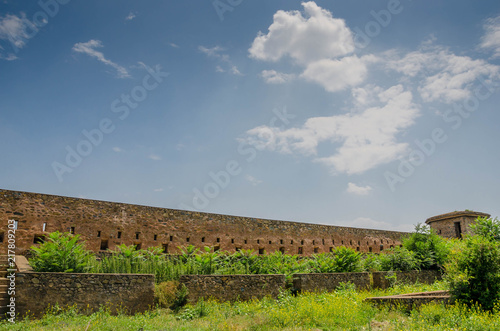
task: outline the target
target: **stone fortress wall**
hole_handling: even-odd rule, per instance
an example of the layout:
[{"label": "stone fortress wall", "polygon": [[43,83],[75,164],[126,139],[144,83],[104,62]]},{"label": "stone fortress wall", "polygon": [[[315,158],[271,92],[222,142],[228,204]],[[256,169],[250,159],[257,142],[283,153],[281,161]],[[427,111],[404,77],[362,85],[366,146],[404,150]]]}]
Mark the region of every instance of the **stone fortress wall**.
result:
[{"label": "stone fortress wall", "polygon": [[120,244],[135,245],[142,249],[154,246],[161,246],[166,254],[179,254],[179,247],[193,245],[197,247],[212,246],[217,250],[232,251],[252,249],[261,254],[267,254],[278,250],[288,254],[310,255],[316,253],[328,252],[338,246],[347,246],[361,252],[378,252],[401,244],[401,238],[408,233],[282,221],[260,219],[144,206],[41,194],[6,190],[0,190],[0,253],[7,253],[7,231],[8,220],[17,220],[16,241],[16,252],[21,254],[41,241],[48,233],[56,231],[78,234],[87,242],[87,248],[97,252],[108,249],[113,249]]}]

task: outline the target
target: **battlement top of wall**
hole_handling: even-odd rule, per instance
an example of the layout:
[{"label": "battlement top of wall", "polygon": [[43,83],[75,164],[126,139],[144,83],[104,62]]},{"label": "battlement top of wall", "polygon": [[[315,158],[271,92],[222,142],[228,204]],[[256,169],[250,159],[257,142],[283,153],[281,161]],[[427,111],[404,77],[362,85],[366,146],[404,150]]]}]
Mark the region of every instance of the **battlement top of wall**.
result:
[{"label": "battlement top of wall", "polygon": [[473,218],[481,217],[485,217],[489,218],[491,215],[486,213],[467,210],[463,211],[456,211],[439,215],[428,218],[424,223],[429,224],[433,222],[440,221],[457,218],[462,217],[475,217]]}]

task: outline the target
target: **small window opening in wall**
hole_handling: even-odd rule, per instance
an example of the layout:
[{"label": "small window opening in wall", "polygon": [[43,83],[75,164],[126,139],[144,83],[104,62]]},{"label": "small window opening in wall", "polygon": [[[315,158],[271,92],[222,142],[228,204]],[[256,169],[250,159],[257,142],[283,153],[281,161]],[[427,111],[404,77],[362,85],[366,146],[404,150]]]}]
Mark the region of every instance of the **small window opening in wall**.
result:
[{"label": "small window opening in wall", "polygon": [[259,255],[263,255],[265,252],[264,248],[259,248]]},{"label": "small window opening in wall", "polygon": [[[40,244],[44,242],[45,240],[45,236],[43,235],[34,235],[34,238],[33,243],[36,244]],[[2,236],[3,238],[3,234],[2,232]]]},{"label": "small window opening in wall", "polygon": [[315,254],[319,252],[319,251],[318,247],[314,247],[314,250],[313,250]]},{"label": "small window opening in wall", "polygon": [[336,240],[332,239],[332,244],[335,245],[335,241]]},{"label": "small window opening in wall", "polygon": [[369,250],[369,252],[372,252],[372,247],[370,245]]},{"label": "small window opening in wall", "polygon": [[220,246],[214,246],[214,252],[215,252],[220,250]]},{"label": "small window opening in wall", "polygon": [[333,252],[333,247],[329,247],[329,252]]},{"label": "small window opening in wall", "polygon": [[375,246],[377,243],[377,241],[375,239],[374,242]]},{"label": "small window opening in wall", "polygon": [[303,254],[303,247],[298,247],[298,254]]},{"label": "small window opening in wall", "polygon": [[322,244],[325,245],[325,241],[326,240],[322,239]]},{"label": "small window opening in wall", "polygon": [[162,244],[163,253],[168,253],[168,244],[164,243],[165,244]]},{"label": "small window opening in wall", "polygon": [[101,236],[101,231],[97,231],[97,237],[100,238]]},{"label": "small window opening in wall", "polygon": [[358,242],[358,246],[360,246],[361,245],[359,240]]},{"label": "small window opening in wall", "polygon": [[4,232],[0,233],[0,243],[2,243],[4,239],[4,233],[2,233]]},{"label": "small window opening in wall", "polygon": [[100,250],[103,251],[107,250],[108,248],[108,240],[101,240],[100,246]]},{"label": "small window opening in wall", "polygon": [[220,238],[216,238],[216,242],[219,243],[220,242]]},{"label": "small window opening in wall", "polygon": [[205,237],[202,237],[201,240],[201,242],[205,242]]},{"label": "small window opening in wall", "polygon": [[350,240],[350,244],[352,247],[352,240]]},{"label": "small window opening in wall", "polygon": [[304,240],[301,240],[301,245],[304,245]]},{"label": "small window opening in wall", "polygon": [[283,244],[283,240],[281,238],[280,240],[280,244]]},{"label": "small window opening in wall", "polygon": [[358,246],[356,249],[356,251],[360,251],[360,247]]},{"label": "small window opening in wall", "polygon": [[366,244],[368,247],[369,243],[368,240]]},{"label": "small window opening in wall", "polygon": [[314,241],[313,239],[312,244],[315,245],[315,240]]},{"label": "small window opening in wall", "polygon": [[455,232],[457,238],[462,238],[462,233],[461,226],[460,222],[454,222]]},{"label": "small window opening in wall", "polygon": [[380,251],[383,251],[384,248],[383,245],[380,245]]},{"label": "small window opening in wall", "polygon": [[260,242],[259,238],[258,240],[257,238],[257,244],[261,243]]},{"label": "small window opening in wall", "polygon": [[247,239],[246,240],[245,238],[244,243],[247,244]]},{"label": "small window opening in wall", "polygon": [[122,232],[120,231],[118,231],[117,238],[120,239],[122,235]]},{"label": "small window opening in wall", "polygon": [[186,242],[189,242],[190,241],[190,237],[187,237],[186,240]]},{"label": "small window opening in wall", "polygon": [[154,234],[154,236],[153,240],[156,241],[157,241],[157,234]]},{"label": "small window opening in wall", "polygon": [[272,241],[269,241],[270,246],[272,243]]},{"label": "small window opening in wall", "polygon": [[234,239],[231,239],[231,243],[235,244],[234,243]]},{"label": "small window opening in wall", "polygon": [[44,222],[42,227],[42,231],[45,232],[46,230],[47,224],[48,223]]},{"label": "small window opening in wall", "polygon": [[342,246],[344,243],[343,239],[341,242]]},{"label": "small window opening in wall", "polygon": [[279,250],[281,253],[285,254],[285,247],[280,247]]},{"label": "small window opening in wall", "polygon": [[70,234],[75,234],[75,227],[70,227]]},{"label": "small window opening in wall", "polygon": [[139,239],[140,233],[141,232],[136,232],[135,239]]},{"label": "small window opening in wall", "polygon": [[394,248],[394,245],[390,245],[390,248]]},{"label": "small window opening in wall", "polygon": [[173,241],[173,236],[170,236],[169,239],[169,241]]},{"label": "small window opening in wall", "polygon": [[443,233],[442,232],[441,228],[438,233],[439,234]]},{"label": "small window opening in wall", "polygon": [[292,239],[290,242],[290,244],[293,244],[294,243]]},{"label": "small window opening in wall", "polygon": [[136,245],[135,243],[135,249],[137,250],[141,250],[142,246],[142,244],[141,243],[137,243]]},{"label": "small window opening in wall", "polygon": [[235,251],[238,252],[241,250],[241,247],[235,247]]}]

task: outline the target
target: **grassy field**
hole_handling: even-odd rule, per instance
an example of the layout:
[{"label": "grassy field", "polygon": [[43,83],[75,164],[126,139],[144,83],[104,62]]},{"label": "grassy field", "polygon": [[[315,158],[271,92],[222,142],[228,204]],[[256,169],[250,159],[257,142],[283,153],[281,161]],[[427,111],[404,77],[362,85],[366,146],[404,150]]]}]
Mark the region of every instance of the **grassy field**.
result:
[{"label": "grassy field", "polygon": [[302,294],[296,297],[283,293],[277,300],[267,299],[229,304],[212,301],[201,302],[194,306],[186,306],[176,313],[166,309],[157,309],[146,313],[133,316],[118,315],[112,316],[104,310],[88,316],[80,315],[72,308],[49,313],[41,319],[19,321],[13,325],[5,321],[0,323],[0,330],[161,330],[475,330],[500,330],[500,316],[497,309],[492,313],[486,313],[478,309],[456,306],[428,305],[409,312],[395,309],[375,308],[363,301],[366,297],[445,289],[446,285],[441,282],[433,285],[398,286],[384,291],[364,291],[358,292],[347,288],[333,293],[313,294]]}]

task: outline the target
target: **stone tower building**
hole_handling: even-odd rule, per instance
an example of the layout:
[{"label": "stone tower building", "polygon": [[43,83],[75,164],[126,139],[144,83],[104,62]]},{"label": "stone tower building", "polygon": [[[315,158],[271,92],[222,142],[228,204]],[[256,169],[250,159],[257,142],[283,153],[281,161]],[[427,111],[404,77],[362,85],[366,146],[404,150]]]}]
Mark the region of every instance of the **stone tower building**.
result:
[{"label": "stone tower building", "polygon": [[431,228],[435,230],[438,235],[449,238],[461,238],[463,234],[467,234],[470,233],[470,224],[474,223],[478,217],[490,217],[490,215],[485,213],[466,210],[464,211],[457,211],[449,213],[438,215],[427,219],[426,222]]}]

